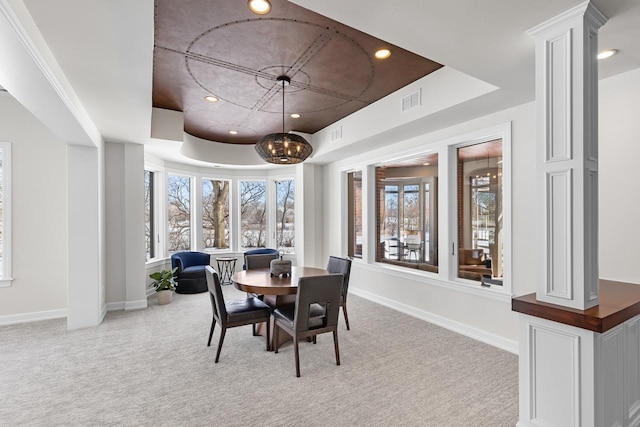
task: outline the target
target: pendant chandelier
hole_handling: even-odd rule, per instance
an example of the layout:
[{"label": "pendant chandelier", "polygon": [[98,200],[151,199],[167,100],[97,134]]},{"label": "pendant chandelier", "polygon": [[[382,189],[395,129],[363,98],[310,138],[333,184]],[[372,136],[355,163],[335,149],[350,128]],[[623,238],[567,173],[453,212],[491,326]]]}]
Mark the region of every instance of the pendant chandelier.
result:
[{"label": "pendant chandelier", "polygon": [[284,89],[290,82],[290,77],[283,75],[276,78],[277,82],[282,86],[282,133],[277,133],[269,134],[263,137],[256,143],[255,148],[258,153],[265,161],[275,164],[294,164],[301,163],[311,155],[313,149],[310,143],[301,136],[296,134],[289,133],[285,133],[285,116]]}]

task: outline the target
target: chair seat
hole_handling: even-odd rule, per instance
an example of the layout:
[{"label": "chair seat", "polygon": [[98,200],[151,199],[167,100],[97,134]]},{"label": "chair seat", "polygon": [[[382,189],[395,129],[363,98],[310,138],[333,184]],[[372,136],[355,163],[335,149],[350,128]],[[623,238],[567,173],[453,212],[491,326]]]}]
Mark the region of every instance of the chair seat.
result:
[{"label": "chair seat", "polygon": [[267,318],[271,315],[271,310],[268,305],[256,298],[248,298],[244,299],[241,299],[225,302],[227,312],[227,316],[230,323],[242,322],[249,321],[254,319]]},{"label": "chair seat", "polygon": [[185,279],[197,278],[201,278],[205,277],[205,267],[204,265],[200,265],[198,266],[192,266],[184,268],[180,274],[180,278]]},{"label": "chair seat", "polygon": [[[275,319],[279,319],[281,323],[293,330],[295,313],[295,306],[289,306],[274,310],[273,314]],[[314,303],[310,305],[309,316],[309,329],[317,328],[323,326],[323,321],[326,310],[319,304]]]}]

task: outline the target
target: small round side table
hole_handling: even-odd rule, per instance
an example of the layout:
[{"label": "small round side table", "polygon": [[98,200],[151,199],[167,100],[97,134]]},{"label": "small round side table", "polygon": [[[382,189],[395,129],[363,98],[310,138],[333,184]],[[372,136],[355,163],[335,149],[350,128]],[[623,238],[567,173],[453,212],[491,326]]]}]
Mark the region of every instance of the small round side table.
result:
[{"label": "small round side table", "polygon": [[232,284],[231,278],[235,271],[235,267],[237,259],[236,257],[220,257],[215,259],[216,260],[220,277],[220,283],[223,285],[227,285]]}]

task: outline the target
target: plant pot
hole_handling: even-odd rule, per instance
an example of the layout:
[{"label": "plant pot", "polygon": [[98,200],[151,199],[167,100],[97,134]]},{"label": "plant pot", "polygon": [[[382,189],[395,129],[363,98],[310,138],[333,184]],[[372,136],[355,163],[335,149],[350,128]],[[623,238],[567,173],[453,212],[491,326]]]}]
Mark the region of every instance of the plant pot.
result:
[{"label": "plant pot", "polygon": [[157,292],[158,305],[162,305],[167,304],[172,302],[172,299],[173,291],[169,290],[162,290]]}]

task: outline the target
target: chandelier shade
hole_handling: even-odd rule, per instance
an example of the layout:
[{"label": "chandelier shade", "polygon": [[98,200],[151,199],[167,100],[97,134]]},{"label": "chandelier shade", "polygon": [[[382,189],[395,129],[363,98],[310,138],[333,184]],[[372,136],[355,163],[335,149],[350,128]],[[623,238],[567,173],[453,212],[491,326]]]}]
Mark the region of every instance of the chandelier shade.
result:
[{"label": "chandelier shade", "polygon": [[277,82],[282,85],[282,124],[282,132],[269,134],[263,137],[255,144],[255,148],[258,154],[267,162],[275,164],[295,164],[300,163],[307,159],[312,153],[313,149],[310,143],[306,139],[299,135],[291,133],[285,133],[285,118],[284,95],[284,89],[290,82],[290,78],[284,75],[277,77]]},{"label": "chandelier shade", "polygon": [[267,162],[277,164],[295,164],[303,162],[313,151],[312,146],[300,135],[289,133],[276,133],[270,134],[263,137],[256,143],[255,148],[259,155]]}]

